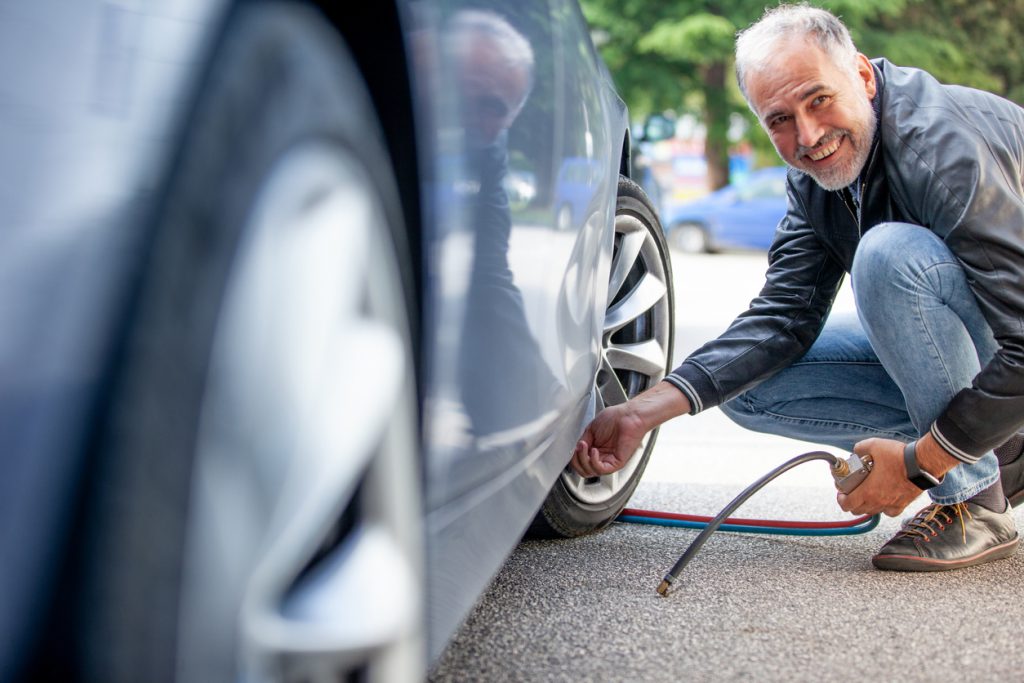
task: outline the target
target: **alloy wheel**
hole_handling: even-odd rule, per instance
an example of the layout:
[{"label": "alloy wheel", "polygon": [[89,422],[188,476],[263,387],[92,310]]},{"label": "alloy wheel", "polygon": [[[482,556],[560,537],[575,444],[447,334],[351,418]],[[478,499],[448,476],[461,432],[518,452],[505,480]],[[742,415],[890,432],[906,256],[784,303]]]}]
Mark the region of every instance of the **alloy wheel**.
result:
[{"label": "alloy wheel", "polygon": [[[659,229],[631,211],[619,211],[616,216],[614,246],[609,282],[607,305],[602,333],[600,364],[596,380],[597,410],[623,402],[655,384],[665,376],[671,349],[671,317],[670,277],[663,252],[653,231]],[[630,483],[642,458],[634,456],[623,469],[604,477],[583,478],[568,467],[560,476],[571,494],[584,504],[599,505],[615,497]],[[654,433],[646,435],[637,452],[645,452]]]}]

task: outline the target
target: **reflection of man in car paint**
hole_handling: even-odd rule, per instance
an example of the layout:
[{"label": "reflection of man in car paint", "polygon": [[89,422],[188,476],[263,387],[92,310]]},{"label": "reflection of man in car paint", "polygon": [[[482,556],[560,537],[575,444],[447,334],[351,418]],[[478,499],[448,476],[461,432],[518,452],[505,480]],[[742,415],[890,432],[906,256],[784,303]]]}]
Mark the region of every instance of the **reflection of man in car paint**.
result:
[{"label": "reflection of man in car paint", "polygon": [[463,402],[477,436],[515,427],[536,417],[538,406],[549,404],[558,386],[546,365],[526,319],[522,294],[515,284],[507,258],[512,224],[508,195],[503,185],[508,172],[507,131],[525,104],[533,79],[533,52],[527,40],[503,18],[492,12],[466,9],[453,15],[444,29],[443,49],[455,73],[462,128],[467,145],[466,170],[468,183],[462,183],[474,238],[471,271],[460,349],[460,381]]},{"label": "reflection of man in car paint", "polygon": [[444,44],[455,68],[464,130],[472,146],[480,147],[496,143],[503,132],[510,127],[525,103],[532,84],[534,60],[533,52],[527,40],[503,18],[492,12],[480,10],[464,10],[454,14],[447,24],[444,35]]}]

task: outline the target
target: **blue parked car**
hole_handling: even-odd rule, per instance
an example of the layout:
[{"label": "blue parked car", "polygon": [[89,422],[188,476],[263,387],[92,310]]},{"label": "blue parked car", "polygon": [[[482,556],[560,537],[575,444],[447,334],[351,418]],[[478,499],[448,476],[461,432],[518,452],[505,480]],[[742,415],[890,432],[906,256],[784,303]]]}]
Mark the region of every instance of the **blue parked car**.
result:
[{"label": "blue parked car", "polygon": [[593,212],[593,206],[595,181],[604,172],[599,163],[585,157],[583,158],[567,158],[563,160],[559,169],[556,182],[555,218],[556,224],[561,230],[571,230]]},{"label": "blue parked car", "polygon": [[[522,535],[571,536],[598,530],[615,518],[633,492],[656,439],[650,434],[627,471],[585,480],[566,467],[579,434],[596,411],[658,383],[671,366],[674,304],[669,253],[655,210],[631,176],[629,120],[575,0],[382,0],[378,2],[182,0],[34,0],[2,3],[0,22],[0,465],[0,681],[419,681]],[[558,169],[578,168],[566,183]]]},{"label": "blue parked car", "polygon": [[665,213],[664,222],[670,245],[687,253],[714,252],[726,249],[745,249],[766,250],[770,247],[777,225],[786,214],[786,167],[772,167],[751,172],[742,183],[728,186],[697,200],[676,206]]}]

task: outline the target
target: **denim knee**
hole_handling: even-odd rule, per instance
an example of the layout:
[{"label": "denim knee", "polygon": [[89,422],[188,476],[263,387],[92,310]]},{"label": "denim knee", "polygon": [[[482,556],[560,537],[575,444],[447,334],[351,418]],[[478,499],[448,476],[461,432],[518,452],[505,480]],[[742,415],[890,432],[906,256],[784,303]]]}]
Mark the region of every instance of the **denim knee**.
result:
[{"label": "denim knee", "polygon": [[949,253],[941,239],[928,229],[912,224],[894,222],[878,224],[865,232],[857,248],[851,272],[855,283],[870,281],[881,276],[890,282],[894,274],[908,276],[938,259],[949,260]]},{"label": "denim knee", "polygon": [[857,246],[851,274],[855,276],[859,273],[866,274],[876,272],[880,269],[886,270],[892,266],[892,262],[895,256],[893,247],[907,239],[903,234],[907,228],[914,227],[903,223],[881,223],[871,228],[864,233]]},{"label": "denim knee", "polygon": [[939,276],[932,267],[938,265],[960,267],[956,259],[942,240],[930,230],[913,224],[893,222],[876,225],[865,233],[858,246],[851,271],[855,300],[861,313],[872,310],[872,303],[877,301],[883,306],[891,305],[893,296],[912,296],[918,291],[922,282],[927,279],[929,288],[938,290],[944,287],[945,278]]}]

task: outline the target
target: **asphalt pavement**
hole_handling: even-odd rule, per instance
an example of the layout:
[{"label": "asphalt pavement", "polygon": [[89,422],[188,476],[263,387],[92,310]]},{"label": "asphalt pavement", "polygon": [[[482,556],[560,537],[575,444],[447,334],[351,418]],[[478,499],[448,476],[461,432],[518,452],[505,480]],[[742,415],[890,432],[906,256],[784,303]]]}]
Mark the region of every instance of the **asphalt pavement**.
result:
[{"label": "asphalt pavement", "polygon": [[[430,681],[869,681],[1024,680],[1024,653],[1018,620],[1024,612],[1024,550],[1009,559],[960,571],[920,574],[876,571],[869,557],[899,528],[900,519],[883,518],[878,527],[864,535],[827,537],[770,536],[717,532],[689,565],[667,599],[656,594],[657,585],[699,531],[618,523],[599,533],[578,539],[522,542],[514,552],[435,665]],[[695,417],[678,419],[663,426],[651,462],[629,507],[713,515],[753,481],[790,457],[820,446],[745,432],[714,409]],[[707,256],[676,255],[677,359],[717,332],[758,292],[765,257],[757,253]],[[837,506],[826,463],[812,462],[783,475],[739,509],[737,516],[774,519],[849,520]],[[847,292],[837,306],[853,309]],[[1024,530],[1024,510],[1016,511],[1018,527]],[[924,495],[908,514],[927,502]]]}]

